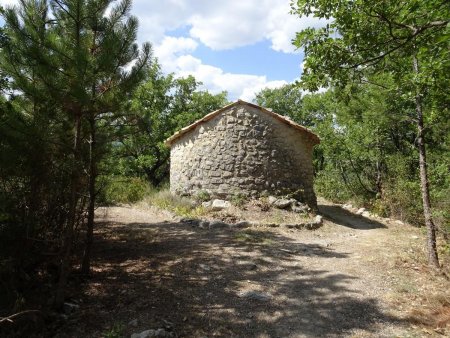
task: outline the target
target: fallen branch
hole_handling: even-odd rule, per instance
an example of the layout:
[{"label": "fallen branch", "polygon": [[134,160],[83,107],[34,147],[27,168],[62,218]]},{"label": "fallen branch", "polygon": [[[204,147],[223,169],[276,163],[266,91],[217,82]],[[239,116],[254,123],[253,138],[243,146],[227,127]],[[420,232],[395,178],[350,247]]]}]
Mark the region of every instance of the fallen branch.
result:
[{"label": "fallen branch", "polygon": [[13,323],[13,319],[20,316],[27,314],[34,313],[41,313],[41,311],[37,310],[24,310],[26,311],[19,312],[14,314],[7,317],[0,317],[0,324],[5,323],[3,322],[8,322]]}]

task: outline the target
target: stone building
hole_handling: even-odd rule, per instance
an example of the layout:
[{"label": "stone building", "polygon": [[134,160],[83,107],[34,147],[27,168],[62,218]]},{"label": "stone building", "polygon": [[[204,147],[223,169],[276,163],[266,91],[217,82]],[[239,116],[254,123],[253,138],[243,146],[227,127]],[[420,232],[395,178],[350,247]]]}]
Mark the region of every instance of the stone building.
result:
[{"label": "stone building", "polygon": [[166,141],[166,145],[171,147],[170,168],[170,189],[173,194],[194,195],[204,191],[215,197],[229,197],[237,194],[255,197],[262,195],[290,195],[315,209],[317,205],[316,198],[313,188],[313,170],[312,159],[313,147],[320,142],[319,137],[306,128],[295,123],[289,119],[257,105],[239,100],[205,116],[201,119],[177,132]]}]

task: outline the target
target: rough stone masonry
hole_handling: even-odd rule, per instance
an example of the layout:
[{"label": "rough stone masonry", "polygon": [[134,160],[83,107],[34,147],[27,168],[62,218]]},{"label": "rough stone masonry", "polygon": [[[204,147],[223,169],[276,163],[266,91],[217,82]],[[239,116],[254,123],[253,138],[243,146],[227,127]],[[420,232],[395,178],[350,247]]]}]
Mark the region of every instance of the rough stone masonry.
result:
[{"label": "rough stone masonry", "polygon": [[313,147],[320,142],[319,138],[309,130],[296,124],[288,119],[256,105],[240,100],[207,115],[193,124],[179,131],[165,142],[171,147],[170,170],[170,189],[173,194],[192,195],[207,191],[212,197],[228,198],[234,195],[242,195],[250,197],[257,197],[263,195],[289,195],[307,204],[314,209],[318,206],[313,188],[313,172],[312,157]]}]

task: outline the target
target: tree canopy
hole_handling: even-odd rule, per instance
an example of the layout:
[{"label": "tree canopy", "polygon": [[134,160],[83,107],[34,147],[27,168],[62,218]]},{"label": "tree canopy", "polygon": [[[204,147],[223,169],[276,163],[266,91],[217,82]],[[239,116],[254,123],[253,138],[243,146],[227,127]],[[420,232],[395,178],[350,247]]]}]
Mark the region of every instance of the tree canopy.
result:
[{"label": "tree canopy", "polygon": [[[369,83],[390,89],[397,93],[403,111],[408,111],[407,115],[414,121],[417,127],[417,138],[416,145],[418,150],[422,200],[425,221],[428,231],[428,249],[430,266],[439,267],[436,245],[435,225],[432,216],[430,197],[426,151],[428,122],[435,106],[444,107],[448,104],[448,95],[442,96],[438,93],[444,88],[449,68],[449,26],[450,8],[446,0],[420,1],[422,0],[404,1],[383,0],[372,3],[363,0],[351,1],[323,0],[300,0],[291,2],[293,13],[302,16],[311,15],[315,17],[329,20],[324,28],[307,28],[297,34],[294,44],[305,51],[305,62],[301,82],[303,87],[312,90],[330,86],[343,88],[350,83]],[[386,83],[373,83],[374,75],[385,73],[391,75],[394,81]]]},{"label": "tree canopy", "polygon": [[302,16],[310,15],[328,20],[327,26],[320,28],[308,28],[298,33],[294,41],[295,46],[304,49],[306,56],[301,81],[304,86],[312,90],[332,84],[343,85],[353,80],[367,81],[365,74],[381,71],[391,71],[397,78],[412,73],[412,63],[404,59],[415,55],[423,62],[422,76],[429,86],[443,77],[449,66],[449,52],[448,45],[450,30],[448,26],[450,10],[447,1],[443,0],[424,1],[420,0],[405,0],[401,1],[383,0],[372,3],[363,0],[351,1],[323,0],[301,0],[292,2],[293,13]]},{"label": "tree canopy", "polygon": [[194,77],[190,76],[186,78],[175,78],[173,74],[166,75],[162,74],[159,64],[155,61],[147,74],[146,81],[141,84],[134,93],[132,97],[129,111],[126,118],[127,123],[119,128],[118,143],[115,148],[115,154],[120,159],[116,174],[143,177],[155,187],[168,180],[170,152],[164,143],[167,138],[180,129],[190,124],[207,114],[227,104],[225,92],[215,95],[205,91],[199,90],[200,83],[196,81]]},{"label": "tree canopy", "polygon": [[136,43],[137,19],[130,15],[131,0],[123,0],[116,4],[112,1],[96,0],[58,0],[48,1],[22,0],[18,6],[4,9],[1,13],[5,21],[3,29],[4,39],[0,53],[0,63],[13,94],[10,98],[12,109],[3,114],[4,125],[11,136],[4,139],[4,157],[16,152],[24,156],[18,166],[23,170],[12,175],[8,174],[1,180],[11,184],[4,185],[2,195],[18,189],[23,193],[14,195],[19,198],[18,204],[26,206],[26,216],[20,209],[8,213],[8,222],[12,227],[21,216],[27,219],[24,235],[29,236],[31,227],[37,230],[36,236],[43,236],[42,240],[54,240],[53,236],[62,243],[60,258],[59,281],[55,296],[55,306],[60,307],[64,300],[64,292],[67,281],[76,229],[84,222],[83,217],[87,201],[84,197],[87,189],[89,193],[88,226],[91,234],[95,199],[95,169],[99,159],[95,155],[95,136],[98,119],[108,118],[118,111],[133,89],[142,79],[150,59],[150,44],[144,44],[141,50]]}]

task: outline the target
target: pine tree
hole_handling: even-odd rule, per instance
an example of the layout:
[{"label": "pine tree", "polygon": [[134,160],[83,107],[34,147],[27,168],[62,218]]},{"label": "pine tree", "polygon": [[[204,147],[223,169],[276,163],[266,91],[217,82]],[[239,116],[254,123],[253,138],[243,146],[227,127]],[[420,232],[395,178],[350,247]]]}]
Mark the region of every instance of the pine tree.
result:
[{"label": "pine tree", "polygon": [[[93,216],[95,204],[95,183],[98,158],[96,152],[96,133],[99,120],[111,118],[115,111],[119,110],[129,94],[142,78],[149,61],[151,52],[149,43],[144,45],[141,51],[136,44],[137,19],[130,15],[131,0],[124,0],[115,5],[113,0],[21,0],[18,7],[6,9],[2,14],[5,21],[5,34],[9,41],[7,48],[3,48],[0,55],[0,62],[5,73],[12,81],[13,88],[26,100],[31,103],[30,115],[37,114],[37,109],[41,108],[40,113],[60,119],[61,130],[55,130],[59,136],[58,142],[62,145],[62,151],[68,155],[67,173],[69,186],[66,196],[66,215],[62,232],[60,275],[55,297],[55,306],[61,306],[64,300],[64,292],[71,266],[71,257],[75,230],[83,217],[86,189],[88,193],[88,222],[85,254],[82,271],[88,272],[93,229]],[[47,109],[47,103],[51,102],[51,110]],[[86,178],[85,171],[89,173]]]}]

